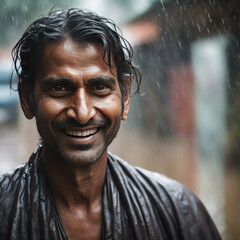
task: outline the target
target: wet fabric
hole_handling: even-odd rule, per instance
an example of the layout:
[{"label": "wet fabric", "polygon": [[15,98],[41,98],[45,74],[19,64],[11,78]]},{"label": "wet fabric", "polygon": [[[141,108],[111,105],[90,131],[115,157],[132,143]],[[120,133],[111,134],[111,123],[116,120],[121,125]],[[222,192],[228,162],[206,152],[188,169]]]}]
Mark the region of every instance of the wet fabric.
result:
[{"label": "wet fabric", "polygon": [[[160,239],[178,240],[182,239],[191,240],[196,240],[221,239],[215,226],[202,204],[195,196],[192,192],[179,183],[159,174],[155,173],[139,168],[135,168],[124,161],[109,153],[105,182],[103,190],[103,239],[121,239],[126,240],[137,239],[141,240],[154,239]],[[39,161],[39,155],[41,151],[40,149],[32,155],[27,163],[11,172],[3,175],[0,179],[0,240],[23,240],[27,239],[36,240],[66,240],[67,238],[61,222],[57,208],[48,186],[46,177],[42,166]]]}]

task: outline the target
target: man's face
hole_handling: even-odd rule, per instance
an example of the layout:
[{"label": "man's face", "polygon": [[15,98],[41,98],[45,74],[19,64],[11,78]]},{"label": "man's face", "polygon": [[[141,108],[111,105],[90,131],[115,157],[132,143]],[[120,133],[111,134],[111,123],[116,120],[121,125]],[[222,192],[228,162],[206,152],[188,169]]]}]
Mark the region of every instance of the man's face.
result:
[{"label": "man's face", "polygon": [[[39,133],[43,140],[43,149],[46,156],[61,160],[81,166],[86,166],[93,163],[105,152],[107,147],[115,137],[119,129],[121,119],[125,120],[127,115],[129,104],[129,93],[124,94],[124,109],[122,109],[122,98],[117,76],[117,71],[113,68],[111,72],[107,64],[102,60],[103,52],[101,45],[89,43],[77,43],[68,39],[59,43],[53,43],[46,45],[43,51],[38,72],[35,80],[34,93],[34,108],[32,108],[25,96],[20,90],[21,105],[27,118],[35,117]],[[129,82],[127,82],[125,87],[129,87]]]}]

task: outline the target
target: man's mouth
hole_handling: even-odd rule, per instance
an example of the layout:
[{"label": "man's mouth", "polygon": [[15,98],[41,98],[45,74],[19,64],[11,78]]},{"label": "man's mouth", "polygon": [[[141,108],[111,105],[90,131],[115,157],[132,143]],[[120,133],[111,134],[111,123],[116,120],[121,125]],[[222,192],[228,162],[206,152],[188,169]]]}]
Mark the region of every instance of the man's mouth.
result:
[{"label": "man's mouth", "polygon": [[86,137],[90,136],[94,134],[98,131],[98,128],[95,128],[91,129],[82,131],[76,130],[66,130],[65,133],[70,136],[77,137]]}]

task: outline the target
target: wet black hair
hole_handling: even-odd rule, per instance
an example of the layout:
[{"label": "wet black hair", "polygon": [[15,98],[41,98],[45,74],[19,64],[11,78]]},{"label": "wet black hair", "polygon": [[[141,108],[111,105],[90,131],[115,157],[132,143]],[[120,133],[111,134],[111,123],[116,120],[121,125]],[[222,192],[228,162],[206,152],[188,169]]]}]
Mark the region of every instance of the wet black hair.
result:
[{"label": "wet black hair", "polygon": [[[14,63],[15,70],[18,76],[18,83],[32,91],[34,87],[35,78],[37,73],[42,50],[46,44],[57,42],[69,38],[76,42],[83,42],[100,43],[103,47],[103,59],[110,69],[116,66],[120,88],[123,95],[123,83],[126,78],[126,74],[130,76],[131,84],[132,85],[134,81],[133,93],[139,92],[141,80],[141,75],[138,69],[132,64],[133,50],[127,39],[123,38],[120,30],[112,20],[100,16],[93,12],[89,12],[74,8],[66,10],[64,9],[52,9],[47,16],[38,19],[31,23],[15,46],[12,51],[12,56]],[[114,66],[111,60],[112,58],[115,64]]]}]

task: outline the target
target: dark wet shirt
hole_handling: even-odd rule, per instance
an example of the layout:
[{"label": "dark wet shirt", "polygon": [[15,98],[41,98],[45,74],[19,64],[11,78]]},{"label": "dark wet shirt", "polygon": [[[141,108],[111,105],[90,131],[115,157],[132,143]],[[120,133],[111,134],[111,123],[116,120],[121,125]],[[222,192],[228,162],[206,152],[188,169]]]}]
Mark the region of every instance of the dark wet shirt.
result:
[{"label": "dark wet shirt", "polygon": [[[207,240],[212,239],[217,240],[221,238],[215,226],[201,202],[197,198],[193,193],[181,184],[162,175],[138,168],[132,166],[112,154],[108,154],[108,161],[105,181],[103,189],[103,218],[102,239],[127,240],[135,239],[144,240],[153,239],[172,240]],[[27,163],[8,173],[1,176],[0,181],[0,239],[3,240],[63,240],[67,239],[55,202],[51,194],[43,168],[39,160],[40,148],[30,158]]]}]

